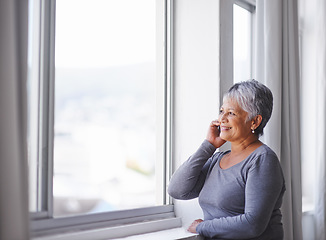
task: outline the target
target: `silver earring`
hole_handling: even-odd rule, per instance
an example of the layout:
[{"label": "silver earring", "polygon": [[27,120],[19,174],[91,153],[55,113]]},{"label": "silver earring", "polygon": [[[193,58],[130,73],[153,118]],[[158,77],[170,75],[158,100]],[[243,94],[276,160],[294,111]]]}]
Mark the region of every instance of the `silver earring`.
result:
[{"label": "silver earring", "polygon": [[251,133],[252,131],[253,135],[255,133],[255,129],[252,129]]}]

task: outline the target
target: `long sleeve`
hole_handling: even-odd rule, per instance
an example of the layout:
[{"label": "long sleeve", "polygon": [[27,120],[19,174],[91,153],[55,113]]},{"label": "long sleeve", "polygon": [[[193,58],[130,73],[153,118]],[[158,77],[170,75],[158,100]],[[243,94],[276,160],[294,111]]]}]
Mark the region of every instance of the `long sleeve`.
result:
[{"label": "long sleeve", "polygon": [[169,183],[168,192],[171,197],[184,200],[190,199],[198,197],[199,194],[205,181],[206,175],[209,168],[212,156],[216,149],[212,144],[205,140],[201,145],[197,151],[185,162],[181,165],[173,175]]},{"label": "long sleeve", "polygon": [[[241,177],[245,179],[244,184],[244,206],[243,213],[235,214],[233,213],[228,216],[216,217],[206,220],[198,225],[196,230],[201,235],[212,238],[241,239],[251,239],[260,236],[259,239],[282,239],[283,230],[281,224],[281,214],[279,209],[282,203],[282,197],[285,190],[283,174],[278,160],[275,154],[266,153],[261,155],[256,159],[254,164],[247,168],[243,167],[242,170],[246,168],[246,173]],[[232,196],[234,198],[238,195],[233,194],[221,196],[225,198],[220,202],[227,202],[231,205],[234,199],[228,197]],[[205,206],[204,212],[216,212],[216,209],[222,207]],[[212,194],[213,189],[205,189],[211,192],[204,197],[214,198],[216,195]],[[233,191],[232,187],[228,187],[228,183],[224,182],[224,188],[230,188],[224,191]],[[241,178],[237,178],[237,182],[241,182]],[[241,187],[234,188],[235,192]],[[237,197],[241,199],[241,194]]]}]

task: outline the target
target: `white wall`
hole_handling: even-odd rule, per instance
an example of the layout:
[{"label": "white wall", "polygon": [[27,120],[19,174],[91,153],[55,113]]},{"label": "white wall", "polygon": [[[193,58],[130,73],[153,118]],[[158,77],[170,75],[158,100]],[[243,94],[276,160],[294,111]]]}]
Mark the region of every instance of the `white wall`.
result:
[{"label": "white wall", "polygon": [[[204,139],[210,122],[218,117],[219,103],[219,83],[218,30],[218,12],[219,10],[218,1],[214,0],[180,0],[174,1],[174,95],[175,99],[174,118],[174,129],[175,139],[173,150],[174,170],[191,155],[199,146]],[[191,222],[197,218],[202,218],[202,213],[196,198],[195,200],[186,201],[176,201],[175,204],[177,215],[183,217],[183,226],[188,226]]]}]

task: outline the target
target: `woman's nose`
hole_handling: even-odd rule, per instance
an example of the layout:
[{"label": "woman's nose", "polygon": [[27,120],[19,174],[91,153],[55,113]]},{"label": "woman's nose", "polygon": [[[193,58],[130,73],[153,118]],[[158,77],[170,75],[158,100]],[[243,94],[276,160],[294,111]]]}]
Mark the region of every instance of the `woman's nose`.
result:
[{"label": "woman's nose", "polygon": [[220,113],[219,118],[219,122],[221,122],[225,121],[226,117],[225,113]]}]

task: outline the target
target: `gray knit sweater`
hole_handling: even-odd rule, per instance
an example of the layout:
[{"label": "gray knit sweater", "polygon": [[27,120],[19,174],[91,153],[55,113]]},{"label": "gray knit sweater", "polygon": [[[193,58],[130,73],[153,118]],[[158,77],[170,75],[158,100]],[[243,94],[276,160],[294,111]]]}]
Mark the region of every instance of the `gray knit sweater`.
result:
[{"label": "gray knit sweater", "polygon": [[215,153],[215,147],[206,140],[205,140],[197,151],[175,172],[170,181],[168,192],[173,198],[185,200],[199,197],[199,202],[204,214],[204,221],[198,225],[196,229],[199,234],[205,236],[205,239],[230,239],[283,240],[283,234],[282,217],[280,209],[285,188],[283,173],[278,159],[275,153],[267,146],[263,145],[258,148],[243,161],[227,169],[221,169],[219,163],[221,159],[227,152],[219,152]]}]

